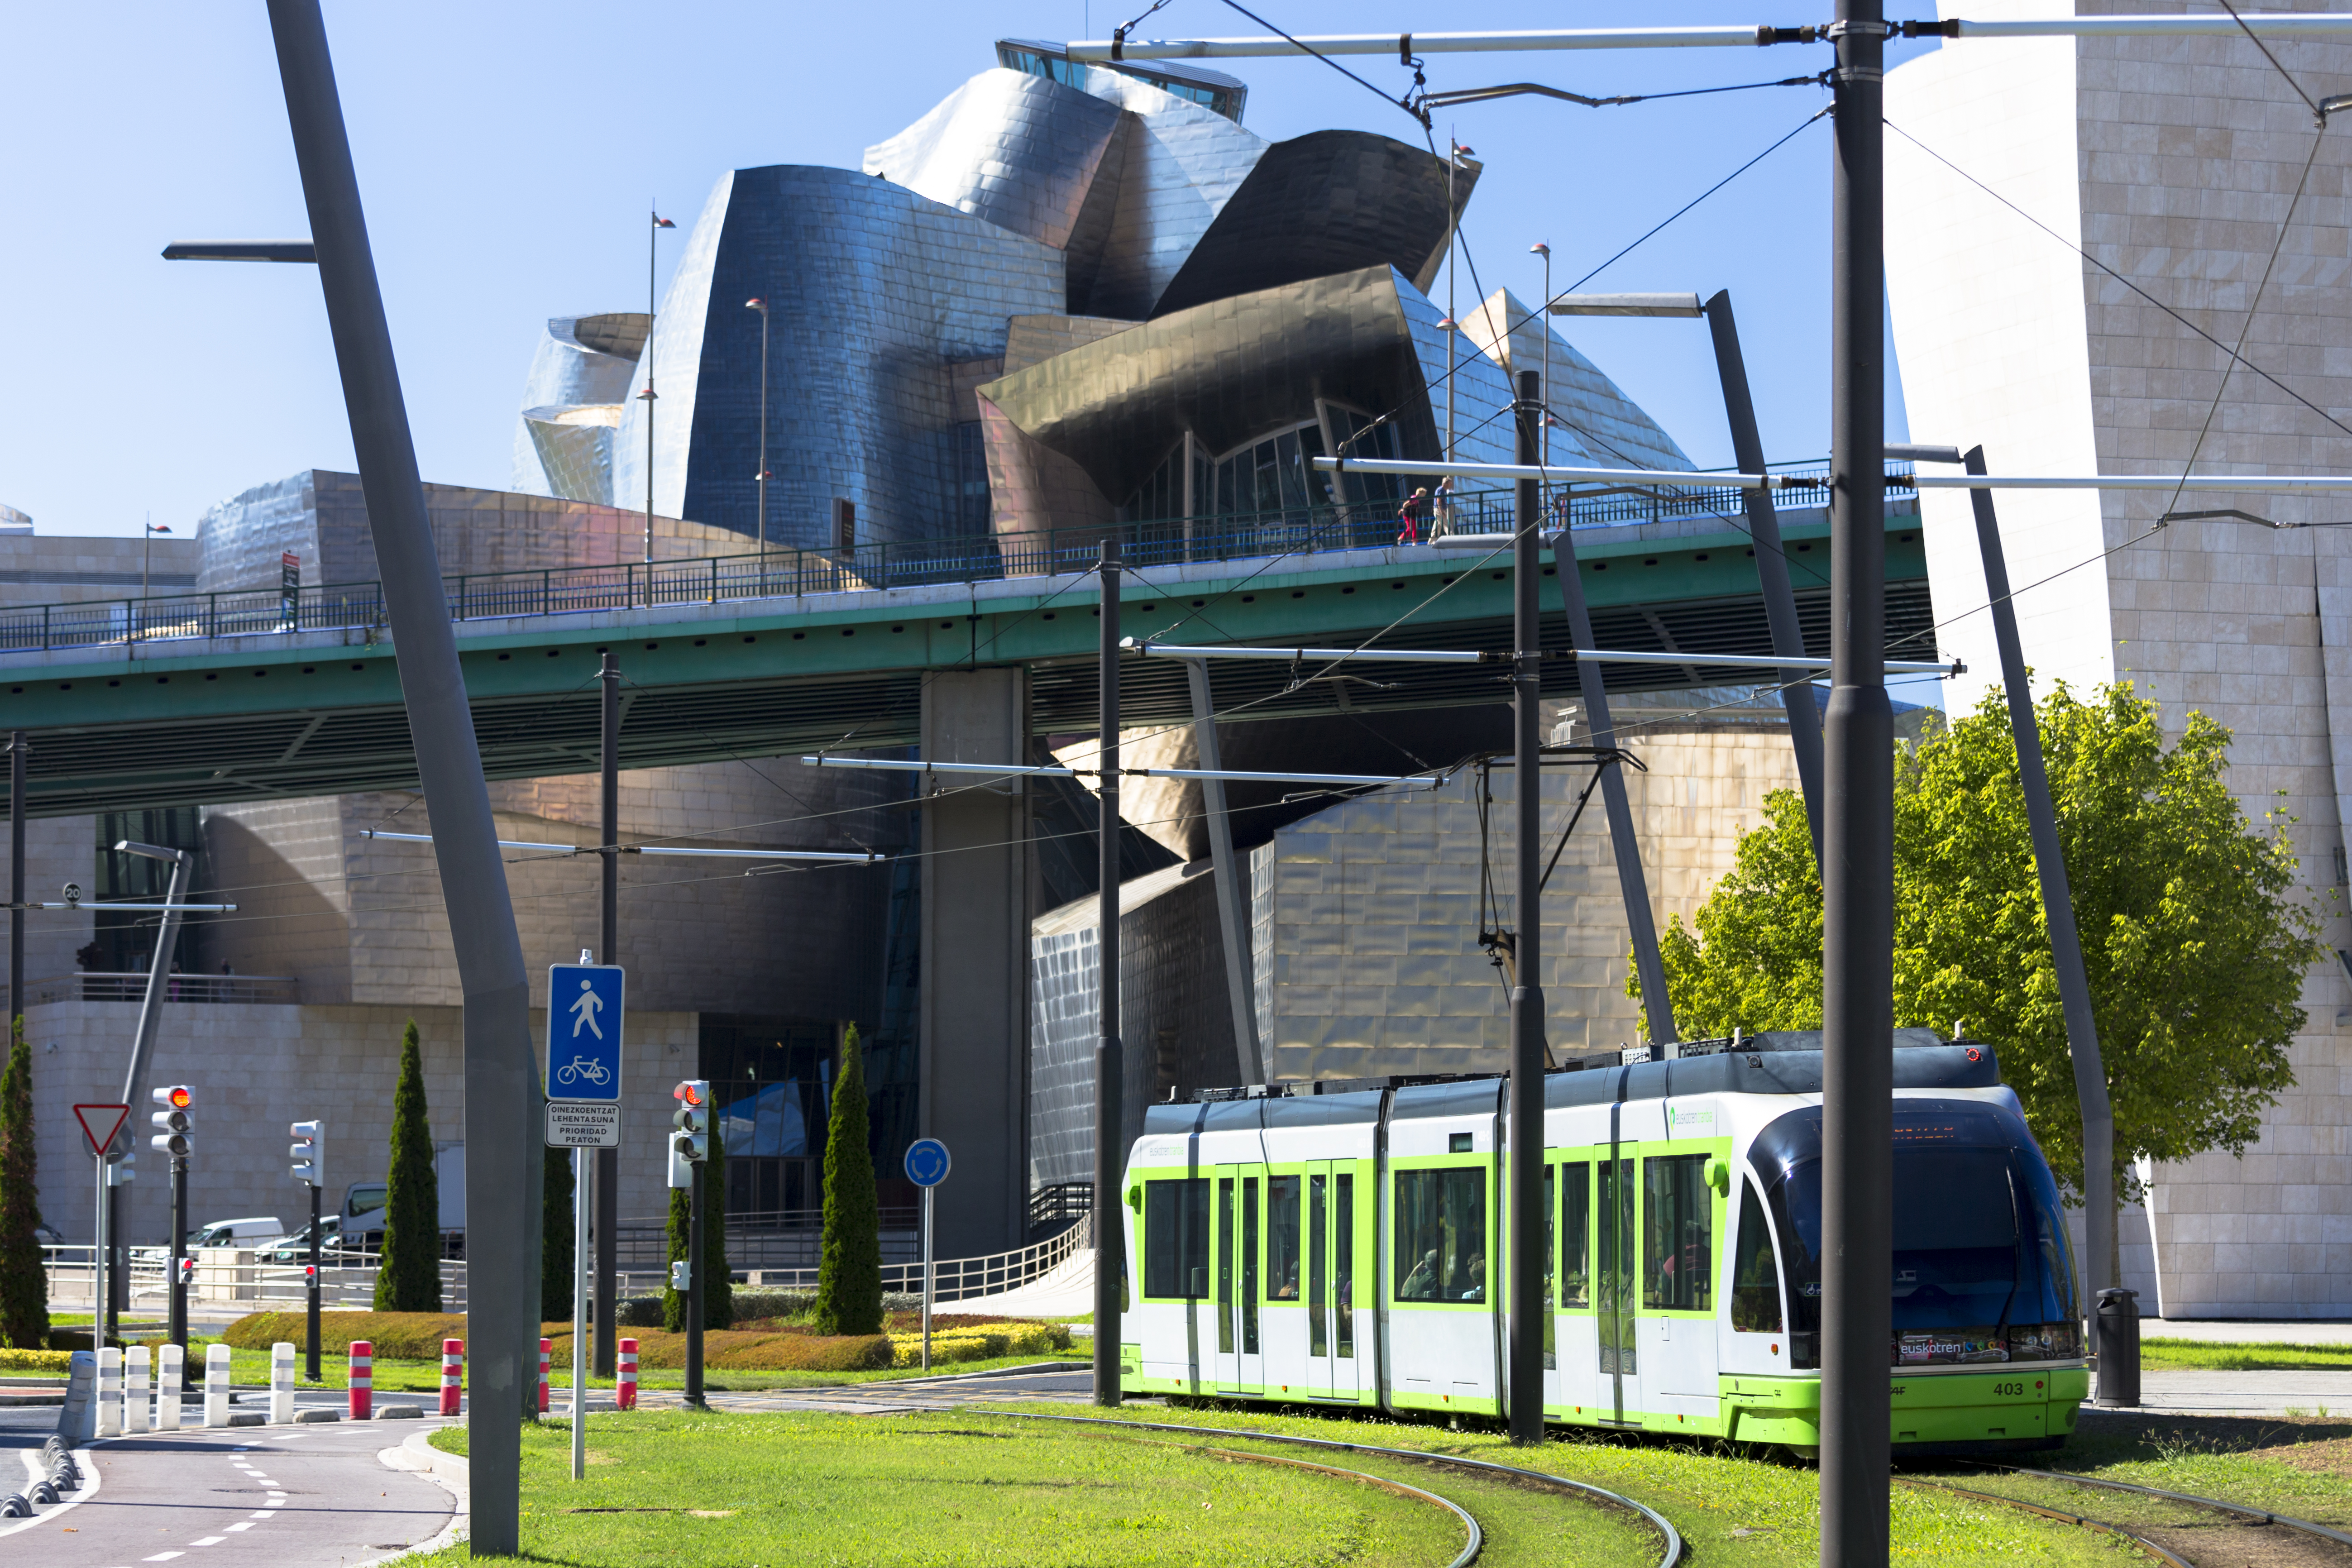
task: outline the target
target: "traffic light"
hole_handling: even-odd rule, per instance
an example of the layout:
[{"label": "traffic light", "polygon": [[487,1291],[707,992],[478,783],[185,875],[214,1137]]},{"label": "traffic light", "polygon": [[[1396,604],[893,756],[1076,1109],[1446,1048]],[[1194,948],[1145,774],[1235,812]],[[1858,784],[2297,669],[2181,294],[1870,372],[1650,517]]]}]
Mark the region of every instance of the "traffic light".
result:
[{"label": "traffic light", "polygon": [[693,1079],[679,1082],[672,1093],[680,1105],[673,1117],[675,1131],[671,1140],[669,1186],[689,1190],[693,1184],[693,1168],[709,1158],[709,1087],[708,1080]]},{"label": "traffic light", "polygon": [[295,1178],[311,1186],[324,1188],[324,1124],[321,1120],[291,1123],[291,1133],[295,1140],[289,1151],[292,1161],[291,1173]]},{"label": "traffic light", "polygon": [[191,1257],[183,1257],[179,1262],[179,1283],[184,1287],[192,1287],[195,1282],[196,1258]]},{"label": "traffic light", "polygon": [[151,1122],[157,1131],[151,1138],[151,1147],[177,1158],[186,1157],[192,1151],[192,1121],[189,1111],[193,1097],[189,1086],[176,1085],[156,1088],[151,1091],[153,1101],[167,1108],[151,1114]]}]

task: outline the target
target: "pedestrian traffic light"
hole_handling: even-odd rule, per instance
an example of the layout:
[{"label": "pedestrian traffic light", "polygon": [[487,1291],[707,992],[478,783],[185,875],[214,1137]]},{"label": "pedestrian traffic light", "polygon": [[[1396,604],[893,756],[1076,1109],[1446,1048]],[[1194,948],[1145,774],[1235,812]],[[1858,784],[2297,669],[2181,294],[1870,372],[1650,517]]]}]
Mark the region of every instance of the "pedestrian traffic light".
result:
[{"label": "pedestrian traffic light", "polygon": [[691,1189],[694,1167],[709,1158],[709,1087],[708,1080],[681,1080],[672,1092],[679,1104],[673,1117],[675,1131],[671,1141],[670,1187]]},{"label": "pedestrian traffic light", "polygon": [[289,1151],[293,1162],[291,1171],[295,1178],[311,1186],[323,1188],[324,1123],[321,1120],[291,1123],[291,1133],[295,1140]]},{"label": "pedestrian traffic light", "polygon": [[195,1280],[196,1259],[192,1257],[183,1257],[179,1261],[179,1283],[184,1286],[193,1286]]},{"label": "pedestrian traffic light", "polygon": [[167,1109],[152,1113],[150,1121],[157,1131],[151,1138],[151,1147],[177,1158],[186,1157],[192,1151],[192,1120],[189,1113],[193,1097],[189,1086],[175,1085],[152,1089],[152,1099]]}]

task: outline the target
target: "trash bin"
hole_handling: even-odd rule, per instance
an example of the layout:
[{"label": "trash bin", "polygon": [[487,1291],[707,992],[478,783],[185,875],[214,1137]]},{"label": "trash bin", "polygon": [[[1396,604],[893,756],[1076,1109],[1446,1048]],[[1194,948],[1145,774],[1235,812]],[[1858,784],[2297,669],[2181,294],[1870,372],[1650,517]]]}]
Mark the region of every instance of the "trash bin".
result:
[{"label": "trash bin", "polygon": [[2110,1288],[2099,1291],[2095,1321],[2097,1373],[2096,1405],[2136,1408],[2140,1403],[2139,1315],[2136,1301],[2137,1292],[2128,1289]]}]

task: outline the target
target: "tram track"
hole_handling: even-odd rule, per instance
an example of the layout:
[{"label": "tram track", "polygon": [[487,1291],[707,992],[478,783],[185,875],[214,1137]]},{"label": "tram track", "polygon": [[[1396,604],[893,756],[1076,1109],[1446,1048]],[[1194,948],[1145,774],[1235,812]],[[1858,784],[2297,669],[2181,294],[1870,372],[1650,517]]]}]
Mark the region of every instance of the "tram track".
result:
[{"label": "tram track", "polygon": [[[2197,1557],[2181,1555],[2204,1544],[2178,1539],[2182,1527],[2139,1524],[2137,1528],[2011,1497],[1913,1477],[1896,1477],[1903,1483],[2018,1509],[2123,1537],[2155,1560],[2181,1568],[2236,1568],[2251,1560],[2264,1568],[2284,1568],[2288,1564],[2352,1564],[2352,1533],[2253,1505],[2084,1475],[1978,1460],[1965,1461],[1986,1470],[2086,1489],[2134,1495],[2217,1514],[2242,1524]],[[2248,1542],[2242,1531],[2272,1527],[2290,1532],[2292,1542]],[[2152,1531],[2174,1538],[2170,1544],[2140,1531]]]},{"label": "tram track", "polygon": [[[1663,1514],[1632,1498],[1592,1484],[1528,1468],[1468,1457],[1235,1428],[1002,1410],[972,1405],[967,1410],[1003,1418],[1049,1421],[1183,1434],[1188,1436],[1276,1444],[1365,1454],[1504,1478],[1571,1495],[1582,1500],[1629,1512],[1644,1521],[1659,1542],[1661,1552],[1653,1568],[1686,1568],[1689,1551],[1679,1531]],[[1471,1557],[1457,1559],[1456,1568],[1470,1562]],[[1470,1556],[1475,1557],[1478,1542],[1474,1539]]]}]

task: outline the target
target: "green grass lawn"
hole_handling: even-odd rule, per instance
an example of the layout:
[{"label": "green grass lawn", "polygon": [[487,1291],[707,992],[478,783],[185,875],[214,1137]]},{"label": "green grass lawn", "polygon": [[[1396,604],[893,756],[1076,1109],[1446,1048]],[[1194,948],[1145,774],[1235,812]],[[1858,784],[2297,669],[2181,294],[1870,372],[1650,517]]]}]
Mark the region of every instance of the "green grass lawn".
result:
[{"label": "green grass lawn", "polygon": [[2142,1342],[2141,1352],[2143,1368],[2251,1371],[2352,1368],[2352,1344],[2292,1344],[2236,1342],[2202,1342],[2155,1337]]},{"label": "green grass lawn", "polygon": [[[597,1417],[590,1423],[588,1479],[570,1480],[568,1434],[556,1426],[525,1432],[522,1536],[525,1561],[596,1568],[660,1563],[667,1568],[836,1563],[1031,1564],[1045,1568],[1092,1568],[1096,1564],[1423,1568],[1449,1561],[1464,1542],[1451,1513],[1363,1483],[1286,1467],[1223,1459],[1192,1443],[1143,1440],[1085,1430],[1007,1430],[1025,1425],[949,1414],[883,1419],[815,1415],[707,1415],[665,1412]],[[465,1547],[397,1559],[402,1568],[471,1561]]]}]

